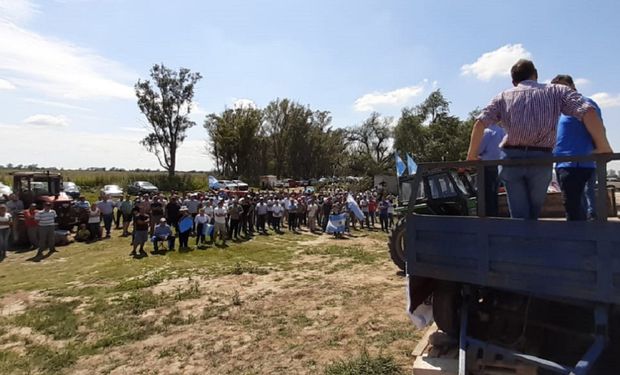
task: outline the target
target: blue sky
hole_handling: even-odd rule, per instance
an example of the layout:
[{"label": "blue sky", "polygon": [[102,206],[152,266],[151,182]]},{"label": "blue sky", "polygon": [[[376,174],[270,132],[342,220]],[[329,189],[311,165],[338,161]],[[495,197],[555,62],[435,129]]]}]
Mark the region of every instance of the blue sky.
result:
[{"label": "blue sky", "polygon": [[541,82],[563,72],[578,78],[578,90],[600,102],[612,145],[620,150],[620,76],[617,62],[620,52],[618,46],[620,1],[598,1],[594,7],[582,1],[337,1],[259,0],[255,1],[73,0],[0,0],[0,129],[6,141],[0,149],[0,164],[18,163],[75,168],[92,166],[157,168],[157,159],[138,145],[146,124],[136,105],[132,87],[138,78],[147,78],[151,64],[162,62],[173,68],[187,67],[204,75],[197,87],[197,110],[193,117],[198,123],[179,152],[179,170],[209,169],[213,163],[204,153],[205,132],[201,125],[205,115],[249,100],[262,107],[275,98],[288,97],[317,109],[332,111],[334,126],[349,126],[361,122],[373,109],[387,116],[398,116],[401,107],[418,104],[437,86],[452,103],[452,113],[463,117],[474,108],[484,106],[495,94],[511,85],[507,70],[518,57],[531,57],[537,66]]}]

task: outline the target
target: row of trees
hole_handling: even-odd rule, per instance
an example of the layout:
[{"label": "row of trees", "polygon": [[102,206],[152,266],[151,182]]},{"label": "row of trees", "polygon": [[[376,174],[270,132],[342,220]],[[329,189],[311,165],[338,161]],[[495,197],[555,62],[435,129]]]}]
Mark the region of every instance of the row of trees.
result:
[{"label": "row of trees", "polygon": [[[261,175],[271,174],[296,178],[306,178],[333,175],[345,175],[370,176],[381,173],[394,173],[394,150],[411,153],[417,161],[461,160],[465,158],[474,114],[464,121],[450,114],[448,102],[437,89],[420,105],[403,109],[395,126],[393,118],[373,113],[360,124],[348,127],[333,127],[330,111],[317,110],[288,99],[275,99],[264,108],[245,106],[225,109],[221,112],[207,115],[203,125],[209,136],[205,150],[215,161],[217,172],[226,177],[237,177],[254,181]],[[190,118],[195,83],[202,77],[183,68],[176,72],[162,65],[155,65],[150,72],[152,81],[138,81],[135,87],[139,106],[153,130],[140,142],[158,158],[160,165],[173,177],[176,169],[176,152],[185,138],[187,130],[196,125]]]}]

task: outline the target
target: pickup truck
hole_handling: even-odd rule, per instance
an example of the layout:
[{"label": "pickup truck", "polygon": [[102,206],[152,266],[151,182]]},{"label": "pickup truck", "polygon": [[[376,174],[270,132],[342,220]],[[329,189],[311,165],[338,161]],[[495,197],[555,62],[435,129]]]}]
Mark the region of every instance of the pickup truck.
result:
[{"label": "pickup truck", "polygon": [[[406,223],[405,245],[406,271],[408,282],[408,310],[413,319],[419,308],[431,305],[433,318],[440,330],[453,337],[458,345],[458,375],[469,374],[487,358],[532,364],[544,374],[618,374],[618,349],[620,345],[620,250],[620,221],[599,215],[596,221],[570,222],[556,219],[535,221],[484,217],[484,166],[499,165],[550,165],[563,161],[596,161],[598,181],[605,181],[606,162],[620,159],[620,154],[580,157],[563,157],[540,159],[419,164],[416,178],[410,182],[411,196]],[[417,212],[416,198],[425,173],[437,169],[476,168],[479,172],[477,178],[477,216],[439,216]],[[605,212],[609,204],[606,184],[598,184],[596,205],[598,212]]]}]

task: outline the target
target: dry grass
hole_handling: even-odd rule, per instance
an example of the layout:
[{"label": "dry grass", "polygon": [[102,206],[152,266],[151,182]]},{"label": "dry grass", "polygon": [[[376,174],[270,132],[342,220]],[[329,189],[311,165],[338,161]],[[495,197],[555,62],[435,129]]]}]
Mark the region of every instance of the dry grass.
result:
[{"label": "dry grass", "polygon": [[25,261],[31,254],[10,254],[0,269],[0,374],[44,373],[111,374],[137,373],[186,374],[399,374],[410,365],[409,355],[418,336],[404,315],[403,279],[398,276],[387,255],[384,234],[357,232],[358,237],[339,241],[327,236],[296,235],[268,236],[222,248],[214,247],[135,260],[128,256],[130,249],[127,239],[118,237],[92,245],[74,244],[40,263]]}]

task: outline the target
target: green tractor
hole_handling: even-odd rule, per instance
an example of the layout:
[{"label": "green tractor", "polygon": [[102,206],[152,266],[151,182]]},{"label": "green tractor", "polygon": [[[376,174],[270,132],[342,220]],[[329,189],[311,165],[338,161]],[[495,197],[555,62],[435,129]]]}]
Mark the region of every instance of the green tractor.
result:
[{"label": "green tractor", "polygon": [[[425,172],[420,183],[415,201],[414,211],[419,214],[438,215],[448,215],[463,216],[476,215],[476,204],[475,177],[467,172],[444,169]],[[410,200],[414,176],[408,176],[399,178],[399,204],[395,214],[398,220],[390,235],[388,243],[389,252],[392,260],[401,270],[405,272],[405,246],[406,216]]]}]

